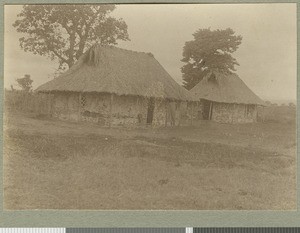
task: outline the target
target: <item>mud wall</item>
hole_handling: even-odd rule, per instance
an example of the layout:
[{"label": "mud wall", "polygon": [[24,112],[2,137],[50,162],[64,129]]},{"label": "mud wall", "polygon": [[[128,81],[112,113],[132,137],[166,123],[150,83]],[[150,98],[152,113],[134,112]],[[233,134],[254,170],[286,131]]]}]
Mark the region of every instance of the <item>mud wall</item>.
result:
[{"label": "mud wall", "polygon": [[[165,107],[165,111],[162,107],[162,110],[164,110],[165,118],[164,118],[166,127],[167,126],[180,126],[191,125],[197,118],[198,111],[202,109],[201,108],[200,104],[196,102],[178,101],[166,101],[163,106]],[[161,122],[162,124],[162,119]]]},{"label": "mud wall", "polygon": [[256,122],[257,120],[257,109],[256,105],[235,104],[219,103],[214,102],[213,104],[212,113],[212,120],[217,122],[226,123],[249,123]]},{"label": "mud wall", "polygon": [[147,115],[147,108],[148,100],[144,98],[136,96],[120,96],[114,95],[113,99],[112,112],[112,125],[141,125],[146,123]]},{"label": "mud wall", "polygon": [[103,93],[99,94],[82,94],[80,98],[86,101],[85,102],[81,101],[80,112],[80,119],[78,120],[84,121],[93,122],[103,126],[116,125],[134,125],[145,124],[147,115],[147,100],[144,98],[136,96],[124,96],[112,95],[108,93]]},{"label": "mud wall", "polygon": [[74,93],[67,93],[69,94],[64,93],[60,93],[58,94],[54,94],[53,104],[52,109],[53,113],[52,113],[54,117],[56,117],[62,120],[72,120],[77,121],[78,119],[78,113],[79,109],[78,100],[78,94]]},{"label": "mud wall", "polygon": [[[113,99],[109,93],[86,93],[82,94],[76,93],[56,93],[54,99],[53,112],[53,116],[63,120],[80,121],[84,121],[96,123],[103,126],[116,125],[147,125],[147,120],[149,98],[147,98],[136,96],[123,96],[113,95]],[[190,119],[190,111],[187,102],[172,101],[164,99],[155,99],[152,126],[175,126],[185,124],[185,119]]]}]

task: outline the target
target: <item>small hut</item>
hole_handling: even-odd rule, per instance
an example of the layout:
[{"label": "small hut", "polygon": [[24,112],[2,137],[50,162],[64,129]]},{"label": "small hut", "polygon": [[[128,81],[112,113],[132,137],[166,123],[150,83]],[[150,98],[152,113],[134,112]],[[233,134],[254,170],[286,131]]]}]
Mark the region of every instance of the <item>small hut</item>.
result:
[{"label": "small hut", "polygon": [[211,120],[223,123],[249,123],[257,121],[257,105],[264,105],[264,102],[254,93],[249,89],[245,83],[241,80],[237,74],[226,74],[218,72],[209,72],[195,87],[190,90],[193,96],[199,100],[201,105],[201,111],[200,115],[203,120]]},{"label": "small hut", "polygon": [[188,118],[189,113],[188,108],[189,103],[192,99],[191,94],[178,84],[165,70],[154,57],[151,53],[138,52],[122,49],[112,46],[101,46],[96,44],[84,53],[76,63],[68,70],[58,77],[38,87],[36,91],[42,93],[50,93],[54,95],[54,100],[52,106],[52,115],[61,119],[77,121],[89,121],[108,126],[113,125],[129,125],[146,124],[159,126],[166,125],[177,125],[181,124],[183,118]]}]

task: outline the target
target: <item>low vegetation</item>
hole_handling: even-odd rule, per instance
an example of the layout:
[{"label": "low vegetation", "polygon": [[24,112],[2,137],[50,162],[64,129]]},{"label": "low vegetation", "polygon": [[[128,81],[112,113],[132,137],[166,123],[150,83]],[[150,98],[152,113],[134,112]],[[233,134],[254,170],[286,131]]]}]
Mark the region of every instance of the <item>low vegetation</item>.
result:
[{"label": "low vegetation", "polygon": [[258,109],[259,113],[259,120],[261,121],[268,122],[287,123],[294,123],[296,119],[296,106],[292,104],[288,105],[283,105],[279,106],[275,105],[270,105],[266,107],[261,107]]},{"label": "low vegetation", "polygon": [[8,113],[5,117],[4,180],[4,209],[203,209],[296,209],[296,145],[295,122],[283,122],[278,121],[253,124],[233,125],[202,121],[190,127],[153,129],[149,128],[128,129],[122,128],[101,128],[89,124],[65,122],[26,114]]}]

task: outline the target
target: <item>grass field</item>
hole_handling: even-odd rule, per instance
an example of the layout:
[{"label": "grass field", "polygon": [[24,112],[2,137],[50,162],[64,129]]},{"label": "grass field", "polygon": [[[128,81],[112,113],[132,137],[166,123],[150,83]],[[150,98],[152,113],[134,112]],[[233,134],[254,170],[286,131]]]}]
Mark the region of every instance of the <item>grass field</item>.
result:
[{"label": "grass field", "polygon": [[294,120],[267,121],[263,123],[235,125],[206,122],[196,122],[194,126],[156,129],[148,128],[129,129],[123,128],[102,128],[96,125],[66,122],[23,114],[6,114],[4,128],[4,209],[181,209],[198,209],[204,210],[229,209],[264,210],[296,209],[296,125]]}]

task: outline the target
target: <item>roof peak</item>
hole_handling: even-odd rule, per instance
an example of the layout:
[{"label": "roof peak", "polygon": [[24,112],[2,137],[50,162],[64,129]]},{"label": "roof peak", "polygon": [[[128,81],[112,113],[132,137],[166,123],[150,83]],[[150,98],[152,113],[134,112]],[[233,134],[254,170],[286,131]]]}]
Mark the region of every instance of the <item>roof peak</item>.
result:
[{"label": "roof peak", "polygon": [[107,53],[108,50],[111,49],[115,52],[122,53],[129,55],[131,54],[134,55],[140,55],[149,57],[154,58],[154,56],[152,53],[140,52],[126,49],[117,47],[113,45],[102,45],[98,43],[95,43],[86,51],[82,57],[82,59],[83,63],[94,66],[97,66],[100,62],[101,59],[105,59],[103,58],[103,54]]}]

